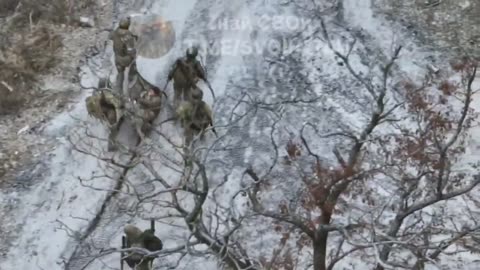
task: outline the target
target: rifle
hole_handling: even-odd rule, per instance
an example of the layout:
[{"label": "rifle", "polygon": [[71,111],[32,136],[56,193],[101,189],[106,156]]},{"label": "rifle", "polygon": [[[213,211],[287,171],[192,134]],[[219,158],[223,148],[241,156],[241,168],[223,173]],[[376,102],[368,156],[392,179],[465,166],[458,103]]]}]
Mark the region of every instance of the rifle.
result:
[{"label": "rifle", "polygon": [[[121,255],[120,262],[121,266],[121,270],[125,269],[124,268],[124,263],[123,265],[124,259],[123,261],[124,253],[122,250]],[[125,236],[122,236],[122,249],[126,248],[126,240]]]},{"label": "rifle", "polygon": [[214,92],[208,80],[205,79],[205,81],[208,87],[212,94],[212,96],[215,102],[216,98]]},{"label": "rifle", "polygon": [[[182,72],[184,76],[193,87],[198,88],[196,85],[196,83],[190,77],[185,69],[185,65],[186,65],[181,59],[177,60],[177,66],[179,65]],[[212,96],[215,101],[216,98],[214,92],[209,82],[206,78],[202,78],[205,82],[207,85],[207,86],[211,92]]]},{"label": "rifle", "polygon": [[159,123],[159,125],[161,125],[167,122],[173,121],[178,119],[177,118],[176,116],[173,117],[171,117]]},{"label": "rifle", "polygon": [[166,88],[168,85],[170,81],[168,79],[164,86],[161,90],[161,91],[165,97],[167,99],[168,99],[168,95],[166,93]]},{"label": "rifle", "polygon": [[212,131],[215,135],[218,139],[218,135],[214,127],[213,126],[212,124]]},{"label": "rifle", "polygon": [[213,121],[210,115],[210,126],[212,127],[212,131],[215,135],[218,139],[218,135],[214,126],[213,125]]}]

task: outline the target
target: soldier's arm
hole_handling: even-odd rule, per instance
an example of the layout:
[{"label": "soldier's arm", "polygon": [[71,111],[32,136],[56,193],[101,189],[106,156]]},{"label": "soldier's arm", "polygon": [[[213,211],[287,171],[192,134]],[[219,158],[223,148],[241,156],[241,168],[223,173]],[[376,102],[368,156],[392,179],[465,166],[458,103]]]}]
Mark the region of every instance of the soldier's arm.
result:
[{"label": "soldier's arm", "polygon": [[178,59],[172,66],[169,72],[168,76],[168,80],[171,80],[173,77],[173,75],[177,67]]}]

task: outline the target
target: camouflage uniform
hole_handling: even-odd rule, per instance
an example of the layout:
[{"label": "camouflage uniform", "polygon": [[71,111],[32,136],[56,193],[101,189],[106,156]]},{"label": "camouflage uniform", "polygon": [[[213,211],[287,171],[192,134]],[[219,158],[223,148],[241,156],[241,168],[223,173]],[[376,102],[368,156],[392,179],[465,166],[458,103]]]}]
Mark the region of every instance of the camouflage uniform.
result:
[{"label": "camouflage uniform", "polygon": [[131,32],[128,29],[130,25],[130,18],[125,18],[120,21],[119,27],[117,29],[110,33],[109,39],[113,41],[113,48],[115,56],[115,64],[118,72],[116,82],[116,87],[121,91],[123,86],[125,69],[132,64],[136,56],[135,43],[137,37]]},{"label": "camouflage uniform", "polygon": [[200,134],[202,140],[204,135],[204,130],[209,126],[213,125],[213,119],[212,112],[209,106],[202,100],[203,96],[203,92],[197,88],[192,94],[192,102],[186,102],[179,107],[177,111],[178,118],[179,118],[184,129],[185,142],[188,146],[192,141],[194,136]]},{"label": "camouflage uniform", "polygon": [[162,100],[160,93],[160,89],[154,87],[149,90],[142,93],[137,101],[139,106],[138,119],[136,125],[137,132],[142,140],[144,139],[145,135],[149,133],[153,127],[153,123],[159,114],[160,113]]},{"label": "camouflage uniform", "polygon": [[[162,242],[159,238],[154,235],[153,231],[149,229],[142,232],[138,227],[131,225],[126,225],[124,229],[126,236],[127,248],[135,247],[144,248],[152,252],[162,250],[163,246]],[[130,252],[125,259],[127,263],[132,269],[145,270],[151,270],[154,258],[144,258],[142,254]]]},{"label": "camouflage uniform", "polygon": [[132,100],[138,100],[142,94],[143,93],[155,87],[155,86],[151,84],[144,78],[141,75],[136,68],[136,64],[135,62],[130,66],[129,79],[128,77],[129,82],[128,89],[128,97]]},{"label": "camouflage uniform", "polygon": [[106,79],[101,79],[99,83],[98,88],[92,95],[85,100],[88,114],[93,117],[107,124],[110,130],[108,141],[108,150],[110,151],[114,150],[114,143],[119,130],[121,125],[123,121],[123,104],[120,98],[113,93],[109,87]]},{"label": "camouflage uniform", "polygon": [[187,50],[186,57],[177,59],[175,63],[172,67],[169,73],[168,78],[169,82],[172,78],[174,81],[173,88],[174,86],[174,95],[175,107],[179,107],[178,106],[181,100],[186,101],[190,101],[192,97],[190,97],[192,89],[196,88],[196,84],[200,78],[206,82],[206,77],[205,72],[201,64],[196,58],[198,54],[198,49],[195,47]]}]

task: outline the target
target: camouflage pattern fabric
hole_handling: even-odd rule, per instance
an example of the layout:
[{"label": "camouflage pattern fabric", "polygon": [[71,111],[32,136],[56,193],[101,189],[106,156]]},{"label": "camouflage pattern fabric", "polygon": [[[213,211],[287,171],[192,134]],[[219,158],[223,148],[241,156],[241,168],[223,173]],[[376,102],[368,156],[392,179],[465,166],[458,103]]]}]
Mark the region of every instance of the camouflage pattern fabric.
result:
[{"label": "camouflage pattern fabric", "polygon": [[192,117],[193,106],[191,102],[182,102],[178,107],[176,111],[177,117],[180,121],[183,127],[185,127],[187,123],[189,123],[193,120]]},{"label": "camouflage pattern fabric", "polygon": [[148,91],[144,91],[141,95],[135,107],[135,127],[138,134],[142,141],[145,137],[153,128],[153,123],[155,119],[156,119],[160,112],[162,100],[161,96],[157,95],[152,96],[148,94]]},{"label": "camouflage pattern fabric", "polygon": [[200,64],[197,60],[190,61],[184,58],[179,58],[175,63],[171,69],[168,75],[169,79],[173,78],[174,95],[174,99],[177,107],[182,98],[183,101],[191,101],[191,92],[193,88],[196,88],[196,84],[198,83],[199,79],[204,79],[205,75],[203,69]]},{"label": "camouflage pattern fabric", "polygon": [[213,124],[213,119],[212,112],[208,105],[204,101],[200,101],[196,104],[189,102],[185,102],[180,105],[176,112],[177,114],[177,118],[179,119],[184,130],[185,141],[187,145],[191,143],[195,135],[202,134],[203,138],[203,132],[208,126]]},{"label": "camouflage pattern fabric", "polygon": [[135,57],[135,42],[136,38],[130,31],[125,29],[118,28],[111,33],[110,38],[113,42],[113,48],[115,56],[115,61],[117,68],[125,68],[129,66],[133,61]]},{"label": "camouflage pattern fabric", "polygon": [[[152,252],[161,250],[163,247],[163,243],[159,238],[154,235],[153,231],[148,229],[142,232],[138,227],[131,225],[126,225],[124,229],[126,236],[127,244],[127,248],[134,247],[144,248]],[[130,267],[134,269],[143,270],[150,270],[153,262],[154,258],[144,258],[141,254],[130,252],[125,260]]]},{"label": "camouflage pattern fabric", "polygon": [[[86,98],[86,107],[89,115],[101,121],[106,123],[110,126],[115,125],[120,119],[123,115],[123,105],[120,98],[114,95],[111,91],[107,90],[98,90],[93,93],[92,96]],[[114,113],[114,117],[109,117],[108,110],[113,110]],[[102,91],[104,95],[104,101],[102,101]]]}]

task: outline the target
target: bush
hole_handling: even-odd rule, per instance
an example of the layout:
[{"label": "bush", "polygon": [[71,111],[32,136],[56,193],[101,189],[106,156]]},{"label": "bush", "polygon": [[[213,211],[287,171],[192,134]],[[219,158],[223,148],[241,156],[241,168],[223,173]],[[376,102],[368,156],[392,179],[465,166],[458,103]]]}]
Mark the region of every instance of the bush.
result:
[{"label": "bush", "polygon": [[36,24],[42,21],[57,24],[63,24],[68,22],[70,16],[69,8],[67,5],[67,1],[59,0],[23,0],[21,5],[18,9],[19,14],[14,18],[13,23],[14,27],[20,27],[30,25],[29,23]]},{"label": "bush", "polygon": [[22,43],[17,49],[16,54],[20,56],[24,62],[24,68],[28,71],[35,73],[43,73],[49,70],[59,62],[56,52],[62,47],[62,41],[60,36],[51,33],[46,27],[42,27],[25,38]]},{"label": "bush", "polygon": [[34,84],[38,75],[45,74],[58,64],[60,60],[56,53],[62,46],[62,41],[60,36],[56,35],[46,27],[42,27],[37,30],[25,35],[20,39],[12,43],[5,52],[5,57],[4,61],[0,60],[0,70],[3,70],[0,74],[0,115],[10,114],[15,113],[30,101],[35,93],[34,90]]},{"label": "bush", "polygon": [[0,18],[3,17],[11,15],[15,10],[19,3],[19,0],[4,0],[0,1]]},{"label": "bush", "polygon": [[10,91],[6,86],[0,83],[0,116],[2,115],[13,114],[17,112],[23,105],[25,102],[25,98],[20,94],[14,91]]}]

